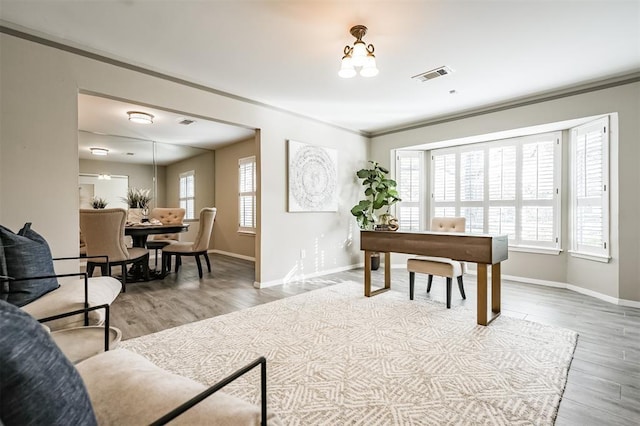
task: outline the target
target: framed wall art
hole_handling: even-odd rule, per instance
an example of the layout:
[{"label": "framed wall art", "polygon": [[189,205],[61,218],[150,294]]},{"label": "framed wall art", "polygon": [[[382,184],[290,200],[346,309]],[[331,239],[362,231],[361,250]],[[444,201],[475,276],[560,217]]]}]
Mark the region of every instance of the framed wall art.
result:
[{"label": "framed wall art", "polygon": [[338,208],[337,183],[337,150],[320,146],[316,146],[288,139],[288,212],[336,212]]}]

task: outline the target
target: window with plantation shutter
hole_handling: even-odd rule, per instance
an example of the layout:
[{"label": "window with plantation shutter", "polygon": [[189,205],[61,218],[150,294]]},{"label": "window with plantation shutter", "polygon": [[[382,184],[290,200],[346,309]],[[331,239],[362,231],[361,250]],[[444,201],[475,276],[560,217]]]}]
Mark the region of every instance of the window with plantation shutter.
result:
[{"label": "window with plantation shutter", "polygon": [[571,253],[575,256],[591,257],[595,260],[609,261],[609,215],[608,154],[608,118],[605,117],[578,127],[571,129],[570,153],[571,167],[571,219],[570,223],[571,245]]},{"label": "window with plantation shutter", "polygon": [[401,230],[420,230],[424,226],[423,222],[425,218],[423,213],[423,187],[424,183],[423,174],[423,161],[424,153],[421,151],[397,151],[396,160],[396,174],[397,190],[402,201],[396,204],[396,213]]},{"label": "window with plantation shutter", "polygon": [[185,219],[195,219],[195,175],[193,170],[179,174],[179,204],[181,208],[185,209]]},{"label": "window with plantation shutter", "polygon": [[256,226],[256,165],[255,156],[254,156],[239,159],[239,232],[245,232],[254,233]]},{"label": "window with plantation shutter", "polygon": [[520,247],[525,250],[560,250],[560,197],[561,159],[560,132],[549,133],[442,149],[432,151],[432,177],[431,181],[432,199],[432,216],[465,216],[467,233],[507,234],[510,247]]}]

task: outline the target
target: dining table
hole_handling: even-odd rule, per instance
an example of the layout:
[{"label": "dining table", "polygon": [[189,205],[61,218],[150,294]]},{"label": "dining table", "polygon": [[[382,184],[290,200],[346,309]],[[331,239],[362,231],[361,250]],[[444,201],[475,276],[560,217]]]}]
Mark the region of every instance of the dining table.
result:
[{"label": "dining table", "polygon": [[[149,235],[182,233],[188,231],[189,224],[154,224],[150,222],[142,222],[142,223],[125,224],[125,234],[132,237],[133,247],[138,247],[145,248]],[[128,273],[128,280],[130,275],[132,281],[146,281],[140,264],[133,264]],[[160,279],[164,276],[154,269],[149,271],[149,280]]]},{"label": "dining table", "polygon": [[127,224],[125,227],[125,235],[132,236],[133,247],[137,247],[146,248],[146,242],[149,235],[164,234],[172,234],[176,233],[187,232],[190,224],[153,224],[150,222],[143,222],[141,223]]}]

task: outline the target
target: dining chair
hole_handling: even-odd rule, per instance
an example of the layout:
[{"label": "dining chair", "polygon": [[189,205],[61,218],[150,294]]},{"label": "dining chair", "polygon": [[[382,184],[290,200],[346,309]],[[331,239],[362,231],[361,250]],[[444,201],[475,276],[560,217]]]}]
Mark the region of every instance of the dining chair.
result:
[{"label": "dining chair", "polygon": [[87,273],[91,277],[96,266],[100,267],[103,275],[111,275],[111,267],[115,265],[121,267],[122,275],[122,291],[126,293],[127,272],[125,266],[129,264],[140,263],[145,279],[149,280],[149,251],[145,248],[136,247],[126,248],[124,232],[127,214],[126,210],[119,208],[111,209],[80,209],[80,226],[86,245],[87,256],[108,256],[108,262],[87,261]]},{"label": "dining chair", "polygon": [[[410,300],[414,300],[414,292],[415,272],[428,274],[427,293],[431,290],[433,275],[441,276],[446,278],[446,290],[447,308],[451,307],[451,297],[452,279],[457,278],[459,290],[463,299],[466,299],[463,284],[463,275],[466,271],[466,264],[449,258],[426,256],[419,256],[408,259],[407,264],[407,269],[410,274],[409,278],[410,290]],[[466,219],[463,217],[433,217],[431,224],[431,231],[440,232],[465,232]]]},{"label": "dining chair", "polygon": [[171,267],[171,257],[175,255],[175,272],[177,272],[181,264],[181,257],[186,256],[194,256],[197,264],[199,275],[199,279],[203,277],[202,267],[200,257],[203,256],[207,265],[208,271],[211,272],[210,260],[207,252],[217,210],[216,208],[204,208],[200,211],[199,220],[199,230],[194,242],[178,242],[167,245],[162,250],[162,274],[166,275],[169,271]]},{"label": "dining chair", "polygon": [[[182,224],[185,216],[185,208],[154,208],[150,213],[150,218],[153,222],[154,219],[165,225],[171,225]],[[162,234],[150,235],[145,246],[150,250],[155,250],[154,261],[154,269],[157,269],[158,250],[162,249],[166,246],[180,241],[180,234],[176,233],[172,234]]]}]

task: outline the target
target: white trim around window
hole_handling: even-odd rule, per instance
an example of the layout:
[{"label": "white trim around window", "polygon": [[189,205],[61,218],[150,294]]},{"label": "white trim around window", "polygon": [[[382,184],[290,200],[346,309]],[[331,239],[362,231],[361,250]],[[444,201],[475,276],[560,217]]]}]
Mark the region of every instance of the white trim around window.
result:
[{"label": "white trim around window", "polygon": [[239,193],[238,200],[239,212],[238,216],[239,220],[238,232],[255,234],[256,230],[256,156],[251,156],[238,159],[238,167],[239,173],[238,177]]}]

